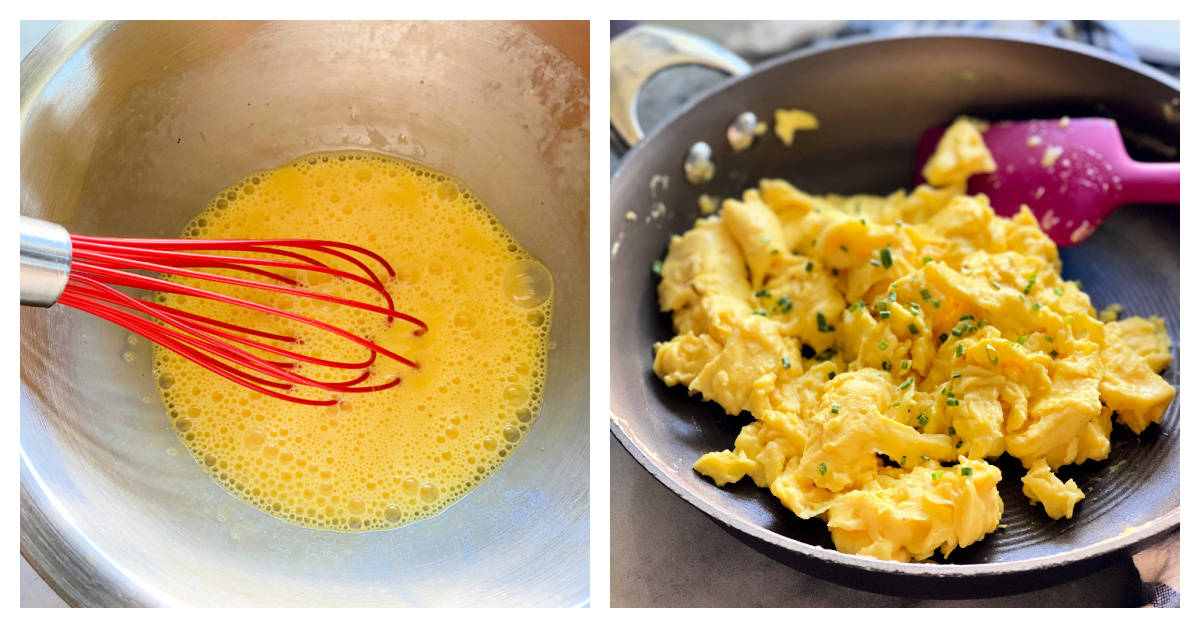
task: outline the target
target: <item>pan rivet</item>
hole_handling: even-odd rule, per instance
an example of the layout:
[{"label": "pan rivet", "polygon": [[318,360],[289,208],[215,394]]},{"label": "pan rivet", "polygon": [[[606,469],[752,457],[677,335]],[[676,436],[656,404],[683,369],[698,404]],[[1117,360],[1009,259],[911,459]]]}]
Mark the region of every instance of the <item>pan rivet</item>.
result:
[{"label": "pan rivet", "polygon": [[701,141],[692,145],[685,158],[684,171],[689,182],[696,185],[710,181],[715,176],[715,166],[712,160],[712,149],[707,143]]},{"label": "pan rivet", "polygon": [[736,117],[727,129],[727,138],[734,151],[741,151],[751,147],[758,134],[758,121],[756,115],[752,112],[747,111],[740,114]]}]

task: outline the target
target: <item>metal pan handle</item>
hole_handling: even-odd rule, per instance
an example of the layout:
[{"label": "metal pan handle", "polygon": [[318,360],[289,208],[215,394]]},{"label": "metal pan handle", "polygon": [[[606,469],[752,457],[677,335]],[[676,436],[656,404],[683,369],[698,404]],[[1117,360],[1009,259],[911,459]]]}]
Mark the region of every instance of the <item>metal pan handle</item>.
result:
[{"label": "metal pan handle", "polygon": [[638,92],[648,79],[661,70],[680,65],[701,65],[736,75],[750,72],[750,64],[733,53],[706,39],[684,32],[656,26],[639,25],[614,38],[610,45],[610,113],[612,126],[621,139],[631,148],[645,136],[636,113]]}]

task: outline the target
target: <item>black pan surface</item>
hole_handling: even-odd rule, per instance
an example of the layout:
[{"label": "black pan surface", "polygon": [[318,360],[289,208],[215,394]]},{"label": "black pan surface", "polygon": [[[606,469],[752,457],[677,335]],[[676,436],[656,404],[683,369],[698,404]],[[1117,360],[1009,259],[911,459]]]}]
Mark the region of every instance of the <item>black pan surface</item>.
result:
[{"label": "black pan surface", "polygon": [[[1123,427],[1114,428],[1110,460],[1063,468],[1063,479],[1074,478],[1087,494],[1071,520],[1051,521],[1020,494],[1020,464],[1005,456],[998,463],[1006,478],[1000,490],[1006,506],[1001,528],[978,543],[927,564],[902,564],[836,553],[823,522],[801,520],[748,480],[720,489],[690,468],[702,453],[729,448],[749,416],[729,417],[715,404],[688,397],[683,387],[668,388],[652,373],[653,343],[673,337],[670,318],[658,311],[653,262],[664,257],[670,235],[687,230],[698,216],[698,195],[734,196],[764,177],[781,177],[812,193],[890,192],[910,182],[917,139],[924,128],[945,124],[962,112],[987,119],[1104,115],[1118,120],[1133,158],[1148,161],[1179,160],[1178,83],[1172,78],[1081,46],[992,36],[965,35],[853,40],[780,58],[716,86],[650,135],[627,155],[611,181],[611,429],[632,455],[662,483],[760,551],[814,575],[859,588],[927,597],[982,597],[1032,589],[1078,575],[1148,543],[1179,525],[1179,397],[1160,424],[1136,437]],[[1145,206],[1120,209],[1086,243],[1061,251],[1064,278],[1081,280],[1098,309],[1114,301],[1123,304],[1127,315],[1160,315],[1177,344],[1179,336],[1179,206]],[[749,110],[768,122],[775,108],[801,108],[817,114],[822,128],[801,134],[790,149],[773,137],[762,138],[752,149],[735,154],[724,139],[725,129],[738,113]],[[709,183],[693,187],[682,175],[682,161],[687,148],[700,139],[713,146],[718,175]],[[1179,344],[1164,378],[1179,388]],[[665,204],[666,214],[646,222],[656,201]],[[670,185],[650,187],[654,175],[668,175]],[[637,221],[625,220],[628,210],[638,214]]]}]

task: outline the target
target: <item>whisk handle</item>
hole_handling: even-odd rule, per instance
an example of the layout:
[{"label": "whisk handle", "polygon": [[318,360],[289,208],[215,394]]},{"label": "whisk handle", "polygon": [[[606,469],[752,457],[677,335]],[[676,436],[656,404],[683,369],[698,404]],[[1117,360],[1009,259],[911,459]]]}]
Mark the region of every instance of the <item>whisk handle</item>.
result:
[{"label": "whisk handle", "polygon": [[64,291],[69,277],[72,246],[69,233],[61,226],[51,222],[20,216],[20,259],[21,265],[20,280],[21,304],[44,307],[52,306]]}]

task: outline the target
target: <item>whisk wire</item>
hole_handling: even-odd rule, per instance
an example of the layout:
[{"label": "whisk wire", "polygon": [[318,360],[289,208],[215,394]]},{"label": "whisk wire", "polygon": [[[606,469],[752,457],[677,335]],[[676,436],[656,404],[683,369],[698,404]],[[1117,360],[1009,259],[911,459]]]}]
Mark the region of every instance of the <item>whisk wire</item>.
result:
[{"label": "whisk wire", "polygon": [[[395,271],[381,256],[363,247],[335,241],[292,239],[248,240],[192,240],[128,239],[71,236],[71,266],[66,288],[58,302],[101,317],[141,335],[216,374],[262,394],[308,405],[334,405],[339,398],[315,399],[288,393],[297,385],[337,394],[385,390],[401,383],[399,375],[379,384],[361,385],[369,379],[379,354],[417,370],[419,364],[355,333],[300,314],[220,292],[144,274],[149,273],[277,293],[354,308],[386,316],[390,325],[396,318],[416,326],[414,336],[424,334],[429,328],[421,319],[396,310],[393,299],[379,275],[355,253],[376,262],[394,279]],[[272,344],[301,342],[294,336],[257,329],[196,314],[155,301],[130,296],[112,286],[154,291],[210,300],[287,319],[344,338],[369,350],[369,357],[357,362],[319,358]],[[290,273],[316,273],[364,285],[383,297],[386,307],[307,289]],[[360,373],[342,381],[322,381],[295,372],[301,363]],[[324,255],[351,265],[362,274],[335,267],[310,254]],[[263,281],[206,271],[221,270],[245,273]],[[225,254],[232,251],[269,256],[261,258]]]}]

